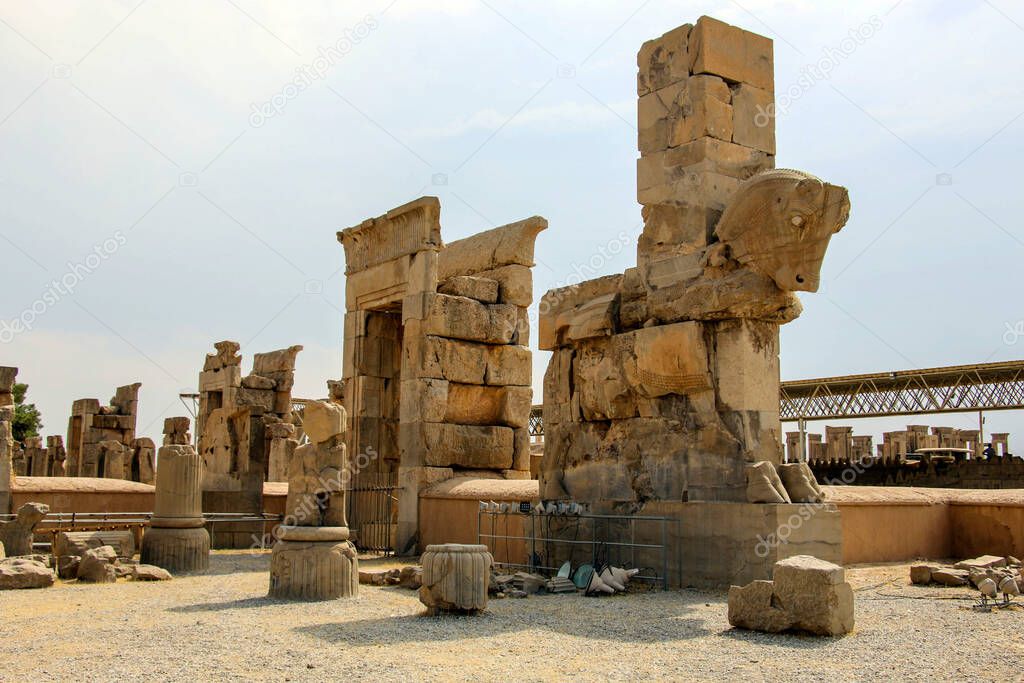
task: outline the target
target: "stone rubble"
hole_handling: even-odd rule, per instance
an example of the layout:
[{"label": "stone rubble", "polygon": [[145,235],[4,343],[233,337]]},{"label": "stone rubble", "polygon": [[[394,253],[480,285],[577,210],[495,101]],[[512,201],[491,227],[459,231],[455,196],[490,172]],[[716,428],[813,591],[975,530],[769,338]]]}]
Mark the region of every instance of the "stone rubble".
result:
[{"label": "stone rubble", "polygon": [[836,636],[848,633],[854,629],[854,596],[852,588],[845,580],[845,570],[841,567],[810,556],[795,556],[775,563],[773,581],[755,581],[745,587],[731,586],[728,597],[728,621],[735,627],[772,633],[795,631],[825,636]]}]

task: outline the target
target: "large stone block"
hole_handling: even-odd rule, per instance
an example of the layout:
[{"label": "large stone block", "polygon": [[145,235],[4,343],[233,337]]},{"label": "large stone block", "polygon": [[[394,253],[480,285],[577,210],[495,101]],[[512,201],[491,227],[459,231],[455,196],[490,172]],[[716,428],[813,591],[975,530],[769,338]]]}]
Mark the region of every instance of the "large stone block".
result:
[{"label": "large stone block", "polygon": [[438,285],[438,292],[442,294],[473,299],[485,304],[493,304],[498,302],[499,294],[499,283],[495,280],[478,276],[456,276]]},{"label": "large stone block", "polygon": [[688,48],[690,72],[696,74],[714,74],[730,82],[745,83],[774,93],[774,71],[773,44],[771,39],[743,30],[707,16],[701,16],[689,34]]},{"label": "large stone block", "polygon": [[[678,525],[669,526],[669,543],[672,550],[669,569],[670,585],[676,587],[725,588],[731,585],[745,585],[756,580],[771,580],[776,561],[798,555],[811,555],[836,564],[842,563],[842,526],[840,512],[834,505],[771,505],[721,502],[694,502],[650,501],[642,508],[642,514],[668,516],[679,520]],[[648,540],[656,543],[653,530],[638,534],[637,542],[642,543],[643,533],[650,533]]]},{"label": "large stone block", "polygon": [[680,115],[672,121],[669,133],[669,146],[674,147],[694,141],[706,136],[729,142],[733,139],[733,112],[729,87],[724,80],[715,76],[695,75],[686,81],[686,86],[680,93],[677,101]]},{"label": "large stone block", "polygon": [[419,428],[426,449],[424,464],[433,467],[451,467],[493,469],[511,469],[514,449],[514,434],[512,428],[489,426],[474,426],[447,424],[422,423]]},{"label": "large stone block", "polygon": [[854,628],[854,596],[852,588],[845,580],[845,573],[842,567],[810,556],[801,555],[781,560],[775,564],[773,581],[757,581],[745,587],[731,586],[729,593],[729,623],[737,627],[768,632],[797,631],[826,636],[835,636],[849,633]]},{"label": "large stone block", "polygon": [[770,412],[778,410],[780,378],[778,325],[748,321],[725,321],[712,324],[715,347],[715,371],[719,401],[724,409]]},{"label": "large stone block", "polygon": [[55,579],[53,571],[41,562],[27,558],[12,557],[0,561],[0,590],[45,588],[53,585]]},{"label": "large stone block", "polygon": [[772,92],[746,84],[740,83],[732,88],[733,126],[733,141],[739,145],[758,150],[773,156],[776,152],[774,96]]},{"label": "large stone block", "polygon": [[537,235],[547,227],[547,221],[541,217],[535,216],[518,222],[503,226],[450,243],[440,253],[438,259],[438,279],[442,281],[458,275],[473,275],[486,271],[513,264],[531,267],[534,265],[534,246]]},{"label": "large stone block", "polygon": [[445,420],[445,415],[448,405],[449,381],[440,379],[415,379],[401,382],[400,421],[406,423],[419,422],[441,422]]},{"label": "large stone block", "polygon": [[490,270],[480,271],[476,276],[497,281],[499,285],[499,302],[521,306],[530,306],[533,302],[533,282],[532,271],[529,266],[514,264]]},{"label": "large stone block", "polygon": [[507,304],[484,304],[469,298],[439,294],[432,297],[429,313],[425,322],[425,334],[493,344],[509,344],[516,329],[517,319],[517,307]]},{"label": "large stone block", "polygon": [[618,294],[622,279],[622,275],[612,275],[548,291],[540,302],[538,327],[539,349],[550,350],[573,341],[611,335],[615,330],[615,315],[617,310]]},{"label": "large stone block", "polygon": [[449,384],[447,396],[447,408],[443,418],[445,422],[464,425],[499,425],[513,427],[527,427],[531,408],[532,390],[527,386],[488,386],[457,384]]},{"label": "large stone block", "polygon": [[669,136],[673,121],[680,116],[678,97],[687,82],[683,79],[642,96],[638,101],[637,107],[638,149],[643,154],[659,152],[669,147]]},{"label": "large stone block", "polygon": [[688,40],[693,25],[686,24],[664,34],[658,38],[647,41],[642,46],[637,57],[638,70],[637,93],[642,96],[687,78],[689,73]]},{"label": "large stone block", "polygon": [[704,326],[696,321],[643,329],[630,333],[634,339],[632,354],[636,361],[626,363],[627,376],[638,393],[647,398],[655,398],[672,394],[687,395],[709,390],[712,386],[709,364],[709,355],[704,336]]},{"label": "large stone block", "polygon": [[333,437],[344,434],[347,428],[347,415],[344,407],[340,404],[323,401],[311,401],[306,404],[303,413],[303,430],[312,443],[316,444],[328,441]]},{"label": "large stone block", "polygon": [[483,384],[486,376],[488,355],[490,346],[434,336],[426,336],[420,338],[410,339],[405,348],[408,355],[407,362],[415,377],[440,379],[454,382],[472,384]]},{"label": "large stone block", "polygon": [[484,378],[484,384],[495,386],[532,386],[532,353],[528,347],[517,345],[488,346],[486,360],[486,370]]}]

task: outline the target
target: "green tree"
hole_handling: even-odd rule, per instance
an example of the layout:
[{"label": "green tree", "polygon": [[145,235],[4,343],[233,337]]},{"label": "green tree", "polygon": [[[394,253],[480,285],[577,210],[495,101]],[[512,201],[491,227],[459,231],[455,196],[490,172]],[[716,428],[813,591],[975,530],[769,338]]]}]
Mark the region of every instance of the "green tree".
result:
[{"label": "green tree", "polygon": [[41,414],[34,404],[24,402],[28,388],[28,384],[14,383],[13,394],[15,405],[15,413],[12,425],[13,439],[23,443],[26,438],[39,436],[40,430],[43,426],[41,419]]}]

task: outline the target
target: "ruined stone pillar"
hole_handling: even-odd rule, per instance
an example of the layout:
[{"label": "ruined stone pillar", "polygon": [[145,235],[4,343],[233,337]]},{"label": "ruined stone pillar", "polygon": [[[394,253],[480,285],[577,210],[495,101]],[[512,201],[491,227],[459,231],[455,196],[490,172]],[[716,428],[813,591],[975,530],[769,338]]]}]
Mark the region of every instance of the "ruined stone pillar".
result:
[{"label": "ruined stone pillar", "polygon": [[288,470],[289,489],[284,520],[275,532],[278,538],[272,552],[269,595],[285,599],[324,600],[355,596],[358,592],[358,561],[355,547],[350,543],[345,511],[345,487],[348,482],[348,465],[344,438],[347,422],[346,411],[341,404],[324,401],[311,401],[305,405],[303,427],[311,442],[295,449]]},{"label": "ruined stone pillar", "polygon": [[210,540],[202,514],[203,461],[191,445],[191,438],[188,432],[189,419],[185,417],[165,419],[164,434],[164,446],[160,448],[158,455],[155,507],[151,525],[143,537],[141,556],[142,562],[161,567],[173,573],[205,571],[209,565]]},{"label": "ruined stone pillar", "polygon": [[0,370],[0,514],[9,514],[11,510],[11,495],[14,473],[13,457],[14,449],[14,442],[12,432],[12,424],[14,416],[13,386],[18,372],[18,368],[2,366]]}]

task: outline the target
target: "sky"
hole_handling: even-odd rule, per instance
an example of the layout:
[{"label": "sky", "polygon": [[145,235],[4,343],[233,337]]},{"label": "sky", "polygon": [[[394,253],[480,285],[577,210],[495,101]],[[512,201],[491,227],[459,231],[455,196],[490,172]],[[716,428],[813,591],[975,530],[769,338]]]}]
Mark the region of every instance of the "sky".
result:
[{"label": "sky", "polygon": [[[782,330],[782,377],[792,379],[1014,359],[1024,356],[1024,229],[1019,164],[1023,138],[1024,7],[1009,1],[865,0],[855,3],[801,0],[641,1],[380,0],[357,3],[253,0],[153,0],[35,3],[0,2],[0,363],[17,366],[44,418],[44,433],[65,433],[71,402],[84,396],[108,400],[118,385],[141,381],[139,435],[158,436],[163,417],[186,414],[177,394],[194,390],[204,357],[221,338],[240,341],[247,372],[253,353],[301,344],[294,394],[306,398],[326,395],[325,381],[342,374],[343,252],[334,233],[425,194],[441,198],[443,238],[448,241],[537,214],[550,222],[537,241],[535,292],[632,267],[641,223],[635,196],[636,52],[644,41],[707,14],[775,39],[778,166],[803,169],[851,191],[851,220],[831,242],[818,293],[801,295],[805,313]],[[977,415],[853,421],[857,433],[875,433],[911,422],[976,428]],[[1024,434],[1021,412],[990,413],[986,430]],[[536,403],[548,354],[534,352]]]}]

